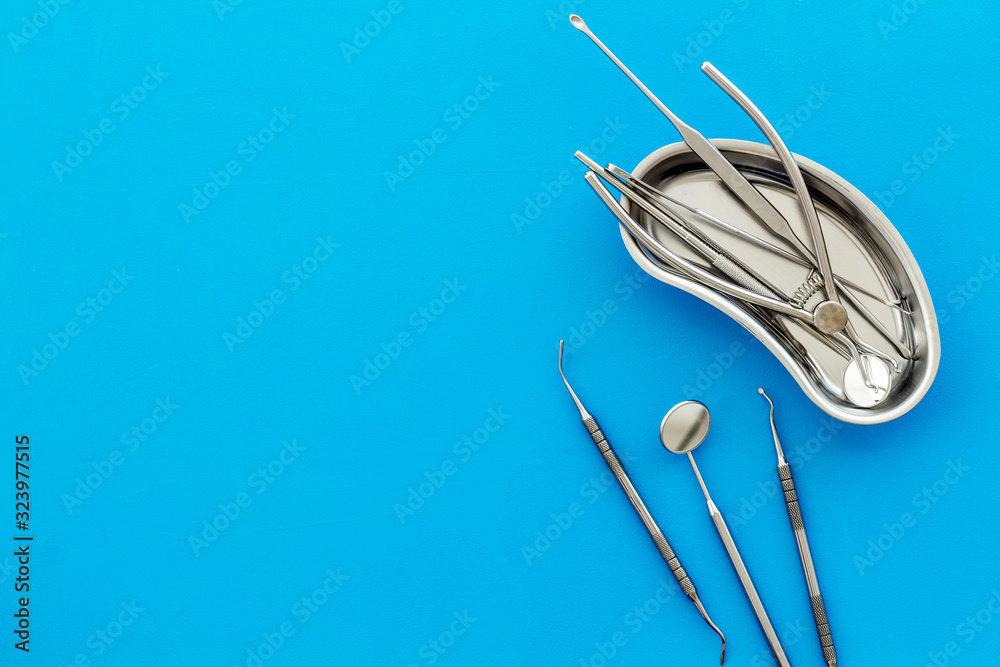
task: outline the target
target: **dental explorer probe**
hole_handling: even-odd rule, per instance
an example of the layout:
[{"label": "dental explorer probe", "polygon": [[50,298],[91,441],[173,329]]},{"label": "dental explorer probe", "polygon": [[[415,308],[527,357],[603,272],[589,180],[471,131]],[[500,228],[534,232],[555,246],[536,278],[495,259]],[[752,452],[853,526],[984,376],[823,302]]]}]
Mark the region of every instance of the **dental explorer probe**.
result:
[{"label": "dental explorer probe", "polygon": [[564,341],[560,339],[559,352],[559,372],[579,412],[584,425],[612,473],[621,485],[644,524],[660,553],[683,591],[692,601],[706,622],[721,637],[722,645],[720,665],[725,664],[726,638],[719,628],[713,622],[699,599],[695,586],[681,564],[668,541],[639,496],[620,461],[594,418],[584,407],[563,373],[562,365]]},{"label": "dental explorer probe", "polygon": [[770,422],[777,453],[778,471],[790,520],[799,550],[800,558],[805,576],[815,622],[825,662],[831,667],[836,667],[837,660],[824,603],[820,589],[806,534],[800,506],[792,477],[791,469],[784,457],[774,420],[774,403],[761,387],[758,392],[770,403]]}]

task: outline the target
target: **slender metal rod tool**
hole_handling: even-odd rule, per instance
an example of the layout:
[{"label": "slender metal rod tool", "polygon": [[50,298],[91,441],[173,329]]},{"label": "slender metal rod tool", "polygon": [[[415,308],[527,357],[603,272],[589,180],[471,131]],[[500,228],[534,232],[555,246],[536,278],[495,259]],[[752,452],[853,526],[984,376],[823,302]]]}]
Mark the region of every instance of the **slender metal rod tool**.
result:
[{"label": "slender metal rod tool", "polygon": [[580,16],[574,14],[569,17],[571,24],[589,37],[671,122],[681,135],[684,141],[692,150],[715,173],[737,198],[765,223],[771,231],[788,242],[808,260],[812,259],[810,251],[797,237],[785,218],[774,207],[706,137],[684,122],[664,105],[603,43],[589,28]]},{"label": "slender metal rod tool", "polygon": [[827,292],[829,301],[837,302],[837,294],[828,252],[819,218],[804,178],[793,156],[776,130],[759,109],[749,98],[714,66],[706,60],[700,68],[747,113],[768,139],[781,161],[798,197],[810,231],[820,272],[824,279],[824,288]]},{"label": "slender metal rod tool", "polygon": [[[659,259],[695,278],[701,283],[740,300],[762,306],[770,310],[809,322],[813,321],[811,313],[801,308],[796,308],[783,301],[763,295],[747,287],[749,281],[741,280],[739,285],[721,279],[709,272],[677,255],[660,243],[636,221],[632,219],[599,178],[593,171],[588,171],[584,177],[608,208],[613,212],[620,223],[645,247]],[[731,273],[736,266],[730,262],[723,264]]]},{"label": "slender metal rod tool", "polygon": [[619,179],[578,150],[574,156],[593,171],[603,176],[606,181],[628,197],[631,201],[707,259],[717,268],[731,278],[738,284],[754,292],[773,299],[789,299],[778,288],[696,228],[689,226],[674,211],[655,199],[645,196],[644,192],[631,183]]},{"label": "slender metal rod tool", "polygon": [[[861,354],[862,349],[895,364],[884,352],[862,340],[850,322],[845,319],[846,331],[826,331],[823,322],[830,307],[843,309],[839,304],[828,301],[821,304],[811,312],[804,309],[804,303],[783,300],[751,270],[734,257],[724,253],[704,241],[704,236],[699,233],[696,238],[683,221],[640,188],[635,187],[606,168],[601,167],[578,150],[575,156],[591,169],[584,177],[590,185],[636,240],[664,262],[681,267],[688,274],[697,277],[704,283],[724,293],[799,319],[815,326],[824,333],[845,341],[861,371],[861,376],[866,386],[874,389],[875,385],[869,378],[868,360]],[[627,214],[600,181],[598,173],[627,196],[631,201],[672,231],[690,246],[708,259],[717,268],[731,278],[737,284],[721,287],[720,282],[701,269],[674,255]]]},{"label": "slender metal rod tool", "polygon": [[[696,283],[710,287],[726,295],[750,304],[761,306],[779,314],[794,318],[799,322],[813,324],[813,314],[802,308],[771,297],[747,274],[731,261],[712,260],[714,265],[733,279],[735,283],[725,281],[674,253],[658,241],[626,212],[624,208],[613,196],[595,172],[588,171],[584,178],[626,230],[645,248],[663,262],[678,270]],[[837,332],[831,336],[849,350],[848,358],[861,359],[861,354],[857,343],[843,332]],[[865,344],[865,350],[890,361],[892,359],[872,346]],[[831,345],[824,334],[820,339]]]},{"label": "slender metal rod tool", "polygon": [[[575,156],[625,194],[637,205],[686,241],[686,236],[693,235],[717,250],[722,248],[664,205],[660,200],[676,204],[704,218],[727,228],[755,243],[776,251],[801,264],[811,266],[800,258],[720,220],[658,191],[639,179],[611,164],[602,168],[578,150]],[[707,257],[712,263],[742,286],[764,296],[776,297],[780,290],[728,252],[724,252],[724,261],[716,262],[713,257]],[[906,359],[912,358],[912,352],[892,335],[880,321],[846,288],[840,292],[858,309],[864,319],[874,326],[896,349]],[[858,345],[890,362],[894,367],[896,362],[879,350],[861,340],[852,326],[848,321],[847,333],[851,335]],[[685,232],[679,232],[668,222],[662,219],[663,214],[669,217]],[[865,293],[890,307],[898,307],[861,289]],[[805,301],[788,300],[791,306],[802,307]],[[815,324],[815,309],[809,322]],[[833,281],[840,284],[840,278],[834,274]],[[740,271],[734,272],[729,269],[734,265]]]},{"label": "slender metal rod tool", "polygon": [[692,454],[692,450],[698,447],[707,435],[710,425],[710,415],[705,405],[697,401],[684,401],[674,406],[665,416],[660,427],[660,441],[668,451],[677,454],[686,454],[705,497],[710,515],[753,609],[756,617],[779,667],[791,667],[779,639],[722,515],[712,500]]},{"label": "slender metal rod tool", "polygon": [[[813,263],[753,235],[746,231],[734,226],[703,210],[689,205],[653,188],[640,179],[636,179],[628,172],[612,164],[608,164],[605,170],[623,182],[631,184],[645,193],[651,198],[659,198],[694,214],[718,227],[722,228],[755,245],[777,254],[801,266],[813,267]],[[881,304],[909,315],[910,312],[902,308],[898,296],[894,301],[890,301],[834,273],[834,279],[842,291],[855,290],[880,302]],[[855,302],[860,309],[864,307]],[[893,340],[888,333],[882,332]],[[910,357],[909,351],[905,356]]]},{"label": "slender metal rod tool", "polygon": [[825,333],[834,333],[843,329],[848,321],[848,312],[838,300],[836,285],[822,228],[808,188],[796,161],[778,133],[763,114],[746,95],[709,62],[704,62],[701,69],[740,106],[759,127],[773,147],[786,171],[798,196],[812,239],[815,253],[810,259],[815,258],[819,265],[819,272],[823,279],[823,287],[827,295],[827,301],[818,305],[814,311],[818,328]]},{"label": "slender metal rod tool", "polygon": [[774,403],[761,387],[758,392],[770,403],[770,416],[771,428],[776,448],[778,464],[778,474],[781,482],[790,521],[796,540],[806,581],[815,622],[824,659],[829,667],[836,667],[837,659],[824,603],[820,589],[805,530],[804,522],[790,467],[783,454],[774,419]]},{"label": "slender metal rod tool", "polygon": [[559,372],[579,412],[584,425],[612,473],[621,485],[653,540],[659,552],[675,577],[684,593],[689,597],[707,623],[722,639],[722,648],[720,664],[725,664],[726,638],[707,613],[699,598],[695,587],[663,533],[642,501],[620,461],[594,418],[584,407],[563,373],[562,365],[564,341],[560,340],[559,351]]}]

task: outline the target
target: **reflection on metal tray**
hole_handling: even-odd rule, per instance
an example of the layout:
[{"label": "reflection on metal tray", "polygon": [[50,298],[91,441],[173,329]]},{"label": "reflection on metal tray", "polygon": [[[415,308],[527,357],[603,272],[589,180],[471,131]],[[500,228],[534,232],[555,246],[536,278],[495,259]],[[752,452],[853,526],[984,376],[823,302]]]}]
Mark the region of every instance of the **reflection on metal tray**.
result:
[{"label": "reflection on metal tray", "polygon": [[[850,184],[826,168],[806,158],[795,156],[818,212],[834,274],[849,288],[844,304],[859,336],[884,352],[885,358],[871,357],[871,377],[886,390],[874,397],[865,385],[849,350],[805,323],[718,292],[656,258],[622,226],[626,247],[640,267],[657,279],[680,288],[717,307],[743,325],[772,351],[811,399],[826,412],[839,419],[858,424],[884,423],[905,413],[920,401],[933,381],[941,354],[938,328],[930,296],[918,266],[902,238],[880,210]],[[631,174],[667,195],[777,247],[783,242],[732,196],[721,181],[683,142],[655,150]],[[689,214],[683,216],[780,292],[811,311],[824,298],[811,268],[701,215]],[[716,139],[711,141],[787,220],[798,237],[810,238],[802,207],[774,150],[770,146],[741,140]],[[664,246],[692,264],[711,270],[709,262],[624,195],[620,201],[635,221]]]}]

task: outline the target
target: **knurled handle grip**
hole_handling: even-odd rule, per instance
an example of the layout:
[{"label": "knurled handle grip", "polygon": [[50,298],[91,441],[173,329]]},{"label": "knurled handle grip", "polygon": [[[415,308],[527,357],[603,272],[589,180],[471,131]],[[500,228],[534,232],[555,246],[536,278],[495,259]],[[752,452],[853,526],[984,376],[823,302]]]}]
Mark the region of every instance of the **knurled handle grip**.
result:
[{"label": "knurled handle grip", "polygon": [[690,596],[696,593],[696,589],[663,533],[655,524],[645,507],[639,499],[620,461],[604,435],[598,423],[592,416],[588,416],[583,422],[606,462],[610,470],[623,487],[643,519],[658,550],[685,594]]},{"label": "knurled handle grip", "polygon": [[669,543],[661,532],[657,532],[652,535],[655,544],[684,593],[689,596],[696,594],[696,590],[693,583],[673,551]]},{"label": "knurled handle grip", "polygon": [[786,462],[778,466],[778,472],[782,487],[789,517],[793,530],[800,531],[805,529],[800,506],[792,477],[791,468]]},{"label": "knurled handle grip", "polygon": [[[822,595],[811,595],[810,599],[815,622],[825,661],[829,664],[836,664],[836,654],[833,643],[829,624]],[[790,466],[786,463],[778,466],[778,473],[780,478],[791,525],[796,532],[804,534],[805,528],[800,506],[795,488]]]},{"label": "knurled handle grip", "polygon": [[750,274],[724,254],[720,254],[713,260],[712,264],[735,281],[739,285],[750,291],[774,299],[781,300],[774,292],[755,277]]},{"label": "knurled handle grip", "polygon": [[588,416],[583,422],[588,432],[602,454],[611,449],[611,448],[598,423],[592,416]]},{"label": "knurled handle grip", "polygon": [[811,602],[814,616],[825,661],[829,664],[836,664],[836,653],[833,643],[822,595],[811,596]]}]

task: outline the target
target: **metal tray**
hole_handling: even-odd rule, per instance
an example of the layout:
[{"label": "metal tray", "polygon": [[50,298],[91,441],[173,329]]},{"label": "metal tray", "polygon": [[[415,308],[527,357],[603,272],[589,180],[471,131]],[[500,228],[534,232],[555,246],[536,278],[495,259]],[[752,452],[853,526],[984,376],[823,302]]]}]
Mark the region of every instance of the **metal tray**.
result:
[{"label": "metal tray", "polygon": [[[910,354],[891,346],[875,327],[851,314],[861,335],[888,353],[897,366],[891,369],[888,390],[877,404],[866,406],[850,398],[849,360],[813,330],[733,299],[692,280],[652,256],[622,227],[621,232],[627,249],[637,264],[654,278],[697,296],[742,324],[778,358],[816,405],[837,419],[856,424],[875,424],[895,419],[913,408],[927,392],[937,372],[940,354],[940,337],[931,298],[918,265],[899,233],[879,209],[847,181],[812,160],[796,155],[820,217],[835,273],[889,301],[900,300],[901,310],[860,294],[859,299]],[[774,244],[778,239],[733,197],[722,183],[683,142],[660,148],[644,159],[632,173],[653,187]],[[770,200],[802,238],[810,237],[801,207],[775,151],[768,145],[741,140],[713,139],[712,143]],[[806,280],[809,270],[757,246],[724,229],[699,225],[740,259],[791,293]],[[703,259],[623,196],[621,202],[635,220],[671,250],[692,262],[710,268]]]}]

